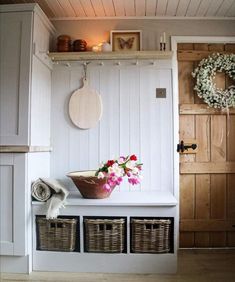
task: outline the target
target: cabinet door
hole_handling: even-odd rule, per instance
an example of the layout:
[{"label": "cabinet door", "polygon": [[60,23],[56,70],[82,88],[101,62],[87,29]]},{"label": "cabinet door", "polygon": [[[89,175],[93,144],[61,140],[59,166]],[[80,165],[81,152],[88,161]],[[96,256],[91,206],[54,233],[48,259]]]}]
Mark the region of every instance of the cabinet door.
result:
[{"label": "cabinet door", "polygon": [[0,154],[0,255],[26,255],[26,195],[25,191],[26,183],[25,178],[26,156],[25,154]]},{"label": "cabinet door", "polygon": [[30,75],[30,70],[31,60],[30,58],[32,42],[32,13],[28,12],[10,12],[6,13],[0,13],[0,145],[29,145],[29,129],[28,131],[29,111]]}]

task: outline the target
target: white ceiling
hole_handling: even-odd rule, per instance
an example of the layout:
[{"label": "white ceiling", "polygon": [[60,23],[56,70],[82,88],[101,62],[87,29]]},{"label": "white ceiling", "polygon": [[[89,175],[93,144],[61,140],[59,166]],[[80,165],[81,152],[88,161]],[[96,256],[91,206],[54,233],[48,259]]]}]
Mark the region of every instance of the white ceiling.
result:
[{"label": "white ceiling", "polygon": [[66,19],[109,18],[184,18],[199,19],[197,18],[229,19],[235,19],[235,0],[10,0],[8,1],[0,0],[0,4],[12,3],[10,4],[21,3],[30,3],[37,2],[50,19]]}]

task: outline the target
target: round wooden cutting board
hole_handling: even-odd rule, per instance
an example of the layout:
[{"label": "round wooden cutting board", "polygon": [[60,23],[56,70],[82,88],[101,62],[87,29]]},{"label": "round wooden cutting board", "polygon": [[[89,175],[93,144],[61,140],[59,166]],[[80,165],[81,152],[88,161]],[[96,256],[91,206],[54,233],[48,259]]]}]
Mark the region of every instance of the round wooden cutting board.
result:
[{"label": "round wooden cutting board", "polygon": [[73,123],[78,127],[82,129],[88,129],[94,127],[98,122],[101,118],[102,114],[102,102],[101,97],[96,90],[90,88],[88,84],[88,80],[83,79],[83,86],[82,88],[75,91],[71,96],[69,103],[69,115]]}]

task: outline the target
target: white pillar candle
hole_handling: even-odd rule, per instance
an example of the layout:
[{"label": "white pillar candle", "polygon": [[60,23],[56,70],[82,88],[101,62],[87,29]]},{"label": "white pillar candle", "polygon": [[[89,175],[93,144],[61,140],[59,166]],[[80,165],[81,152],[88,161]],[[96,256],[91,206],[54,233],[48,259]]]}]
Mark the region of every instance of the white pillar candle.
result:
[{"label": "white pillar candle", "polygon": [[160,36],[160,43],[163,43],[163,38],[164,37]]},{"label": "white pillar candle", "polygon": [[92,51],[95,52],[99,52],[100,51],[100,47],[96,45],[95,44],[92,48]]},{"label": "white pillar candle", "polygon": [[167,33],[163,32],[163,43],[166,43],[166,34]]}]

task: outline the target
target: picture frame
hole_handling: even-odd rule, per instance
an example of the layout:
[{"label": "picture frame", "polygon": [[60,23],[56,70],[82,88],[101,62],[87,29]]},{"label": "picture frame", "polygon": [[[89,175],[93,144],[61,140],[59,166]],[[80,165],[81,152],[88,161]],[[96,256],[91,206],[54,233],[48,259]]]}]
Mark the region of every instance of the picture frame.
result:
[{"label": "picture frame", "polygon": [[110,33],[110,42],[112,47],[112,51],[141,51],[142,49],[142,31],[140,30],[111,30]]}]

